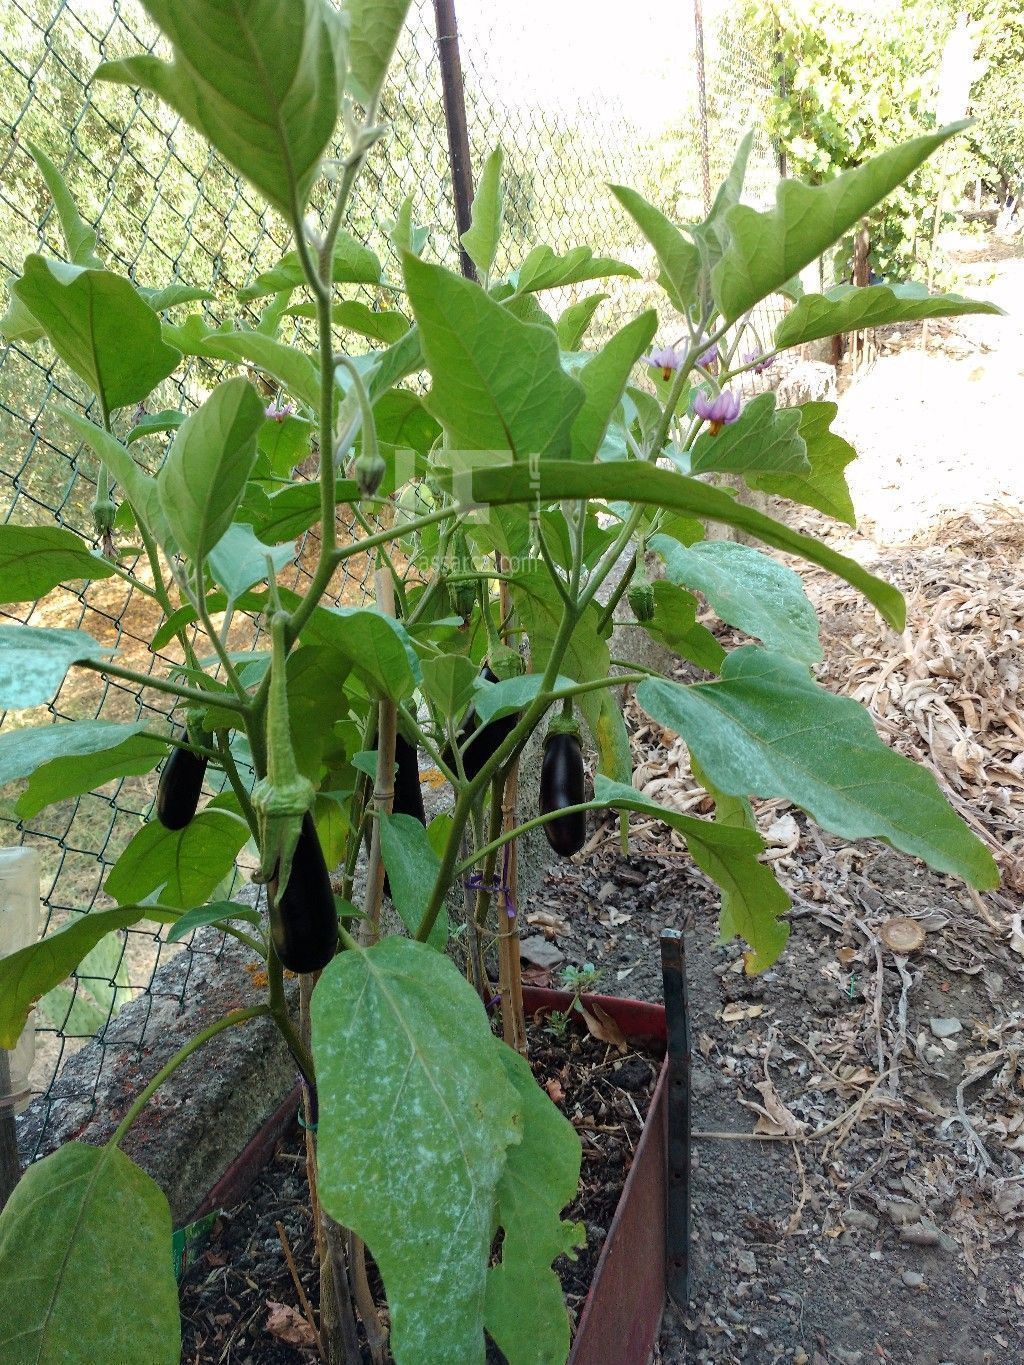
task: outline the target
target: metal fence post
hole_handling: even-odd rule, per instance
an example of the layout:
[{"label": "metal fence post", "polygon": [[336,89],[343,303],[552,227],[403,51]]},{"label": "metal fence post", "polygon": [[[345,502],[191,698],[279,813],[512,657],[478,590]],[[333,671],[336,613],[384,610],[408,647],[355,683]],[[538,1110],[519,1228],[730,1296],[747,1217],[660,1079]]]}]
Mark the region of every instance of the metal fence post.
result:
[{"label": "metal fence post", "polygon": [[711,190],[708,123],[705,75],[704,30],[702,0],[693,0],[695,31],[695,50],[697,70],[698,96],[698,115],[703,199],[705,214],[710,213],[712,203]]},{"label": "metal fence post", "polygon": [[[434,0],[437,42],[449,153],[456,224],[459,237],[470,228],[473,190],[465,101],[465,95],[454,0]],[[477,279],[474,264],[460,242],[459,249],[461,271],[468,279]]]}]

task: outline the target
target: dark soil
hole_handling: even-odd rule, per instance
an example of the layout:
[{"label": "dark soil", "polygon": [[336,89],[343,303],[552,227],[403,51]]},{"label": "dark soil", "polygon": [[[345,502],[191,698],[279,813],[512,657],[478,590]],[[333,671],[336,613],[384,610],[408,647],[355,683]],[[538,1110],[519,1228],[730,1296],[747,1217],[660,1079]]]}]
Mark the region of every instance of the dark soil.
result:
[{"label": "dark soil", "polygon": [[[314,1317],[318,1320],[319,1288],[306,1178],[304,1137],[297,1125],[282,1140],[272,1162],[259,1175],[241,1203],[219,1217],[204,1248],[198,1249],[181,1285],[184,1365],[297,1365],[317,1358],[313,1335],[289,1270],[278,1225],[283,1229]],[[583,1157],[579,1195],[563,1216],[584,1226],[587,1240],[574,1261],[564,1257],[557,1263],[572,1323],[578,1320],[642,1130],[642,1122],[657,1080],[659,1061],[653,1055],[596,1040],[580,1028],[578,1015],[568,1029],[555,1028],[539,1015],[530,1025],[530,1061],[538,1080],[581,1133]],[[500,1363],[504,1358],[492,1348],[488,1358]]]},{"label": "dark soil", "polygon": [[[717,895],[659,828],[634,838],[635,855],[622,859],[613,829],[582,865],[555,868],[525,911],[568,928],[555,937],[567,964],[593,963],[601,972],[597,990],[656,1000],[661,995],[657,935],[665,927],[686,928],[693,1057],[693,1281],[684,1312],[669,1306],[654,1361],[834,1365],[888,1361],[906,1365],[1018,1365],[1024,1358],[1024,1180],[1019,1133],[1024,1116],[1020,1066],[1024,1051],[1024,973],[1004,937],[992,930],[960,885],[875,842],[849,846],[821,835],[798,815],[796,849],[775,864],[794,899],[791,939],[776,967],[753,979],[742,972],[741,945],[716,942]],[[927,929],[925,948],[900,962],[879,944],[878,929],[892,916],[909,916]],[[931,1022],[960,1020],[961,1031],[941,1042]]]}]

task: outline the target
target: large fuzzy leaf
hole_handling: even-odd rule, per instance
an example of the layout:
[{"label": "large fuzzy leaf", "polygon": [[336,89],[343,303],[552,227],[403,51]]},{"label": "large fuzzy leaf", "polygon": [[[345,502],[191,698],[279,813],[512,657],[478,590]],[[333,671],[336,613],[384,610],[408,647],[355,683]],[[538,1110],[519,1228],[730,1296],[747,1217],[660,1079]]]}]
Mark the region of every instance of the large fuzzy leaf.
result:
[{"label": "large fuzzy leaf", "polygon": [[746,646],[727,656],[720,680],[687,686],[659,679],[647,679],[637,688],[637,701],[652,718],[680,734],[715,787],[732,796],[784,797],[804,809],[824,827],[846,838],[879,838],[981,888],[997,885],[998,873],[992,856],[948,805],[930,771],[887,748],[875,733],[868,713],[852,699],[833,695],[817,685],[804,667],[780,654]]},{"label": "large fuzzy leaf", "polygon": [[701,261],[699,249],[661,212],[634,190],[618,185],[611,185],[610,189],[619,202],[634,220],[646,239],[654,248],[661,270],[659,281],[677,310],[684,313],[695,301],[701,269]]},{"label": "large fuzzy leaf", "polygon": [[180,327],[164,324],[164,336],[186,354],[252,364],[278,380],[296,398],[315,410],[319,394],[319,384],[316,367],[307,355],[260,332],[247,329],[231,330],[209,329],[201,319],[194,315]]},{"label": "large fuzzy leaf", "polygon": [[347,659],[353,669],[377,695],[402,700],[412,692],[421,681],[421,667],[411,640],[403,626],[393,618],[372,608],[321,608],[314,612],[302,633],[303,642],[324,645]]},{"label": "large fuzzy leaf", "polygon": [[856,517],[844,470],[856,457],[856,451],[847,441],[829,429],[839,408],[833,402],[813,402],[802,405],[799,435],[806,445],[809,468],[807,472],[784,473],[754,470],[743,471],[746,482],[753,488],[813,507],[851,526],[856,526]]},{"label": "large fuzzy leaf", "polygon": [[535,454],[552,457],[569,454],[571,426],[584,398],[582,387],[562,370],[555,334],[547,327],[521,322],[475,284],[407,253],[404,258],[407,285],[432,383],[428,406],[445,428],[452,448],[470,451],[510,451],[517,460]]},{"label": "large fuzzy leaf", "polygon": [[502,180],[503,151],[499,145],[490,155],[484,165],[473,199],[471,226],[461,236],[462,245],[482,276],[487,276],[493,265],[501,232],[504,202]]},{"label": "large fuzzy leaf", "polygon": [[130,452],[110,434],[80,414],[72,411],[64,411],[62,416],[89,445],[120,487],[137,517],[142,519],[165,549],[171,549],[172,536],[160,504],[157,481],[138,466]]},{"label": "large fuzzy leaf", "polygon": [[163,341],[158,315],[126,279],[104,270],[69,264],[33,254],[26,259],[22,277],[11,283],[11,290],[40,324],[58,355],[86,383],[108,411],[140,402],[175,369],[181,358],[180,352]]},{"label": "large fuzzy leaf", "polygon": [[668,808],[625,785],[611,782],[599,774],[595,779],[595,799],[617,809],[652,814],[684,836],[690,856],[723,893],[719,928],[723,941],[740,934],[752,948],[747,967],[751,971],[762,971],[778,958],[788,937],[789,929],[778,917],[789,908],[789,899],[769,867],[757,860],[764,847],[759,835],[753,830],[692,817]]},{"label": "large fuzzy leaf", "polygon": [[13,1048],[25,1025],[30,1009],[39,998],[65,980],[106,935],[132,926],[146,919],[162,922],[177,918],[176,914],[156,907],[131,905],[112,910],[95,910],[76,916],[63,928],[41,940],[0,958],[0,1047]]},{"label": "large fuzzy leaf", "polygon": [[930,295],[926,285],[915,283],[861,287],[841,285],[822,295],[804,295],[776,328],[775,345],[779,348],[790,347],[837,334],[894,323],[968,314],[1000,314],[1004,311],[996,305],[952,294]]},{"label": "large fuzzy leaf", "polygon": [[500,1263],[488,1272],[486,1299],[486,1328],[510,1365],[563,1365],[569,1350],[569,1325],[561,1284],[551,1262],[585,1244],[583,1226],[562,1221],[561,1210],[575,1197],[581,1165],[581,1143],[575,1129],[539,1087],[526,1059],[495,1038],[493,1046],[522,1103],[524,1126],[523,1142],[511,1149],[497,1192],[498,1222],[504,1230]]},{"label": "large fuzzy leaf", "polygon": [[219,543],[229,527],[256,458],[256,434],[264,419],[264,407],[249,381],[237,377],[217,386],[205,403],[180,426],[157,481],[163,514],[181,548],[197,563]]},{"label": "large fuzzy leaf", "polygon": [[762,641],[767,647],[809,665],[822,659],[817,616],[797,573],[752,546],[721,540],[705,540],[687,548],[668,536],[655,535],[649,542],[650,548],[663,556],[670,581],[702,592],[720,618]]},{"label": "large fuzzy leaf", "polygon": [[578,378],[585,392],[584,403],[577,414],[572,427],[571,458],[590,461],[596,458],[613,414],[620,402],[633,367],[652,341],[657,324],[657,313],[649,309],[621,329],[579,371]]},{"label": "large fuzzy leaf", "polygon": [[83,660],[99,660],[109,657],[112,652],[83,631],[17,625],[0,628],[0,708],[27,708],[44,704],[52,700],[72,665]]},{"label": "large fuzzy leaf", "polygon": [[522,1104],[501,1063],[482,1003],[451,961],[439,952],[413,941],[390,937],[369,949],[344,951],[324,970],[311,999],[312,1042],[320,1095],[318,1162],[321,1201],[330,1215],[365,1241],[381,1272],[392,1320],[392,1347],[398,1365],[484,1365],[484,1299],[497,1187],[505,1169],[507,1148],[523,1137]]},{"label": "large fuzzy leaf", "polygon": [[172,1254],[172,1227],[168,1201],[155,1182],[116,1148],[96,1148],[73,1141],[27,1169],[0,1217],[0,1280],[4,1287],[4,1308],[0,1320],[0,1353],[6,1365],[96,1365],[100,1362],[144,1362],[148,1365],[177,1365],[181,1353],[180,1317]]},{"label": "large fuzzy leaf", "polygon": [[774,393],[765,393],[757,396],[745,405],[737,421],[715,434],[705,431],[697,438],[690,453],[690,469],[692,473],[725,472],[747,476],[749,472],[788,474],[806,473],[810,469],[805,442],[800,432],[802,414],[799,409],[777,409]]},{"label": "large fuzzy leaf", "polygon": [[249,828],[240,817],[226,810],[207,808],[196,815],[183,830],[170,831],[154,820],[143,826],[128,844],[106,877],[105,892],[121,903],[139,901],[152,896],[162,905],[187,910],[204,903],[234,866],[236,856],[249,838]]},{"label": "large fuzzy leaf", "polygon": [[723,256],[711,273],[714,298],[726,321],[733,322],[767,295],[781,288],[854,226],[864,214],[905,180],[930,154],[967,125],[966,120],[909,141],[815,188],[793,180],[784,180],[777,186],[775,207],[765,213],[737,204],[725,216],[729,237]]},{"label": "large fuzzy leaf", "polygon": [[335,129],[344,81],[344,50],[341,16],[322,0],[249,0],[244,4],[226,0],[143,0],[144,7],[172,44],[173,62],[145,54],[101,65],[96,77],[152,90],[192,125],[287,218],[302,210]]},{"label": "large fuzzy leaf", "polygon": [[[380,825],[381,856],[388,875],[392,903],[411,934],[415,934],[424,913],[439,870],[440,860],[430,842],[426,828],[413,816],[406,814],[381,814],[377,817]],[[449,932],[447,910],[443,907],[427,941],[432,946],[443,951]]]},{"label": "large fuzzy leaf", "polygon": [[113,572],[112,566],[91,551],[81,537],[66,529],[55,526],[23,526],[8,524],[0,527],[0,601],[7,603],[34,601],[61,583],[78,579],[95,580],[109,577]]}]

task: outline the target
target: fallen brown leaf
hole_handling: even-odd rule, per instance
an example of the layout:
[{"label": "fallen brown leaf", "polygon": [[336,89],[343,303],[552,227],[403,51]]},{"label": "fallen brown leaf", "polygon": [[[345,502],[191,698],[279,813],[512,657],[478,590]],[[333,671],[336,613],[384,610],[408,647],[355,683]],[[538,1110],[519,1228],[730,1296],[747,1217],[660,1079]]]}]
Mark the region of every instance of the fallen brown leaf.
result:
[{"label": "fallen brown leaf", "polygon": [[316,1347],[316,1337],[312,1328],[299,1311],[292,1306],[268,1299],[267,1306],[270,1311],[265,1330],[281,1342],[295,1347]]},{"label": "fallen brown leaf", "polygon": [[592,1002],[586,1006],[580,1005],[580,1010],[590,1034],[597,1039],[617,1048],[620,1053],[625,1053],[629,1047],[621,1029],[614,1019],[600,1006]]}]

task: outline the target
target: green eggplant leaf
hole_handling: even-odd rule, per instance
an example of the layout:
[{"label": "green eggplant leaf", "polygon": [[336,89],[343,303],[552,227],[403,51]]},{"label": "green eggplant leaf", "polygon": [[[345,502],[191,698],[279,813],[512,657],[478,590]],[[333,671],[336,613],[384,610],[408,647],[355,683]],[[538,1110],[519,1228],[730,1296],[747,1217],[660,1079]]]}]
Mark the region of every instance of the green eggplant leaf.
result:
[{"label": "green eggplant leaf", "polygon": [[81,537],[66,529],[55,526],[22,526],[9,523],[0,527],[0,601],[7,603],[36,601],[61,583],[80,579],[97,580],[110,577],[113,572],[112,566],[89,549]]},{"label": "green eggplant leaf", "polygon": [[[81,740],[73,735],[69,737],[71,748],[38,767],[31,776],[27,787],[16,803],[16,812],[21,819],[31,818],[46,806],[102,788],[107,783],[126,777],[153,772],[167,755],[169,745],[160,738],[129,732],[124,739],[99,746],[94,739],[95,746],[86,751],[80,749]],[[83,726],[99,726],[104,723],[81,721],[68,726],[58,724],[47,728],[63,731],[76,730]],[[109,729],[124,731],[142,730],[143,726],[110,724]]]},{"label": "green eggplant leaf", "polygon": [[72,665],[85,660],[102,660],[110,657],[113,652],[83,631],[16,625],[0,627],[0,709],[22,709],[46,704],[53,699]]},{"label": "green eggplant leaf", "polygon": [[930,295],[926,285],[915,283],[861,287],[840,285],[822,295],[804,295],[776,327],[775,346],[780,349],[843,333],[895,323],[968,314],[1002,314],[1003,310],[996,305],[952,294]]},{"label": "green eggplant leaf", "polygon": [[367,950],[346,950],[328,965],[314,988],[311,1011],[313,1052],[321,1096],[318,1137],[319,1194],[326,1212],[365,1241],[380,1271],[391,1315],[391,1348],[397,1360],[483,1365],[486,1275],[493,1236],[496,1193],[506,1165],[506,1150],[523,1138],[522,1104],[497,1052],[483,1003],[446,955],[418,942],[390,936]]},{"label": "green eggplant leaf", "polygon": [[698,601],[691,593],[673,583],[658,578],[652,584],[655,602],[654,614],[651,620],[643,623],[643,629],[669,649],[706,670],[718,673],[726,654],[711,631],[697,621]]},{"label": "green eggplant leaf", "polygon": [[407,253],[404,259],[407,288],[433,384],[427,406],[446,429],[451,446],[466,451],[510,451],[516,460],[533,454],[552,457],[569,454],[572,422],[584,399],[583,388],[562,370],[555,333],[545,327],[519,321],[475,284]]},{"label": "green eggplant leaf", "polygon": [[104,270],[69,264],[32,254],[26,259],[22,276],[9,287],[41,325],[57,354],[88,386],[108,412],[143,401],[177,367],[182,354],[162,339],[159,317],[128,280]]},{"label": "green eggplant leaf", "polygon": [[595,779],[595,801],[604,801],[611,807],[655,816],[684,836],[689,853],[700,868],[722,891],[720,932],[723,942],[739,935],[752,947],[746,966],[750,972],[764,970],[778,958],[788,938],[789,926],[778,917],[788,909],[791,902],[768,865],[757,860],[764,847],[761,837],[751,829],[691,817],[661,805],[624,784],[612,783],[599,774]]},{"label": "green eggplant leaf", "polygon": [[43,939],[0,958],[0,1046],[9,1049],[14,1047],[25,1025],[30,1009],[40,997],[64,981],[107,934],[130,927],[144,920],[163,922],[177,918],[175,914],[155,906],[127,905],[115,910],[95,910],[76,916],[63,928]]},{"label": "green eggplant leaf", "polygon": [[542,244],[533,248],[520,267],[516,276],[516,292],[520,294],[536,292],[547,289],[565,287],[593,280],[617,276],[639,279],[641,274],[632,266],[611,258],[595,257],[591,248],[584,246],[575,247],[559,257],[550,246]]},{"label": "green eggplant leaf", "polygon": [[178,428],[173,444],[156,480],[163,514],[180,548],[199,564],[227,532],[256,458],[256,433],[264,418],[264,407],[251,383],[238,377],[218,385],[203,405]]},{"label": "green eggplant leaf", "polygon": [[590,462],[596,458],[613,415],[621,400],[632,369],[641,356],[649,347],[657,326],[657,313],[649,309],[621,329],[579,371],[577,377],[584,390],[584,401],[574,420],[571,433],[571,458]]},{"label": "green eggplant leaf", "polygon": [[578,349],[597,309],[610,296],[604,293],[597,293],[568,306],[559,316],[556,323],[556,334],[561,351],[573,352]]},{"label": "green eggplant leaf", "polygon": [[799,436],[806,446],[809,471],[805,473],[784,473],[752,470],[745,473],[746,482],[753,488],[812,507],[851,526],[856,526],[856,517],[844,470],[856,457],[856,451],[846,440],[829,430],[839,408],[833,402],[811,402],[801,406]]},{"label": "green eggplant leaf", "polygon": [[714,298],[726,322],[733,322],[768,295],[780,289],[842,237],[948,139],[968,126],[966,120],[910,140],[819,186],[811,187],[794,180],[783,180],[777,186],[775,207],[763,213],[744,205],[734,205],[725,216],[729,243],[711,275]]},{"label": "green eggplant leaf", "polygon": [[170,528],[164,516],[160,501],[157,480],[144,472],[127,449],[111,435],[78,413],[64,409],[62,416],[89,445],[123,491],[136,517],[143,519],[162,547],[169,550],[173,544]]},{"label": "green eggplant leaf", "polygon": [[289,220],[303,210],[323,156],[332,141],[344,85],[345,58],[342,16],[322,0],[292,0],[284,7],[275,0],[253,0],[246,4],[226,4],[221,0],[192,0],[185,6],[174,0],[144,0],[144,8],[172,45],[173,60],[169,63],[147,54],[101,64],[95,78],[150,89],[197,130]]},{"label": "green eggplant leaf", "polygon": [[316,367],[308,356],[296,349],[255,330],[210,330],[201,319],[192,316],[180,328],[167,323],[163,324],[163,336],[185,354],[211,359],[229,360],[239,364],[251,364],[267,372],[310,409],[316,410],[319,396],[319,381]]},{"label": "green eggplant leaf", "polygon": [[560,1212],[576,1196],[581,1164],[581,1142],[574,1128],[539,1086],[526,1060],[496,1038],[493,1044],[508,1079],[518,1093],[523,1110],[523,1142],[509,1149],[508,1159],[497,1189],[497,1221],[504,1230],[500,1263],[488,1272],[485,1307],[485,1327],[510,1365],[563,1365],[569,1350],[569,1323],[560,1280],[551,1263],[587,1243],[584,1226],[563,1221]]},{"label": "green eggplant leaf", "polygon": [[479,677],[479,669],[466,655],[443,654],[422,661],[423,688],[427,696],[443,717],[450,720],[457,725],[473,697],[475,687]]},{"label": "green eggplant leaf", "polygon": [[611,192],[636,223],[641,232],[654,249],[660,268],[659,281],[676,309],[684,314],[696,299],[701,270],[701,261],[698,249],[666,216],[635,191],[621,185],[610,185]]},{"label": "green eggplant leaf", "polygon": [[176,283],[160,288],[139,287],[139,292],[154,311],[160,313],[186,303],[208,301],[214,300],[215,296],[213,292],[207,289]]},{"label": "green eggplant leaf", "polygon": [[[332,254],[332,277],[334,283],[354,283],[377,284],[381,278],[381,264],[376,254],[348,232],[339,231]],[[286,254],[275,267],[258,275],[255,281],[238,292],[239,301],[247,302],[266,296],[292,291],[307,282],[298,251],[293,251]]]},{"label": "green eggplant leaf", "polygon": [[413,644],[403,626],[393,618],[372,608],[321,607],[314,611],[301,636],[304,643],[323,645],[346,658],[354,671],[377,695],[399,701],[411,694],[422,680],[421,666]]},{"label": "green eggplant leaf", "polygon": [[763,642],[766,647],[810,666],[822,659],[817,616],[797,573],[760,551],[744,544],[721,540],[705,540],[687,548],[667,536],[654,535],[648,547],[663,557],[669,581],[701,592],[721,619]]},{"label": "green eggplant leaf", "polygon": [[225,591],[227,604],[233,603],[252,586],[267,579],[268,573],[267,560],[269,556],[275,569],[281,570],[294,559],[294,551],[292,545],[272,546],[258,539],[249,525],[233,522],[208,554],[208,566],[213,578]]},{"label": "green eggplant leaf", "polygon": [[176,919],[167,932],[166,937],[168,942],[180,941],[195,929],[209,925],[219,926],[226,922],[243,921],[260,930],[262,923],[262,917],[259,911],[232,901],[219,901],[189,910]]},{"label": "green eggplant leaf", "polygon": [[410,0],[347,0],[345,11],[348,17],[348,60],[350,85],[357,100],[368,110],[374,108],[406,18]]},{"label": "green eggplant leaf", "polygon": [[[357,300],[346,300],[332,305],[332,319],[336,327],[356,333],[387,345],[395,344],[409,331],[411,324],[405,314],[395,309],[377,309]],[[300,303],[285,309],[286,315],[313,318],[317,316],[316,304],[311,303]]]},{"label": "green eggplant leaf", "polygon": [[471,226],[461,236],[462,245],[482,276],[487,277],[493,265],[501,233],[503,214],[503,202],[502,175],[503,153],[500,145],[488,157],[478,182],[473,200]]},{"label": "green eggplant leaf", "polygon": [[[416,933],[424,913],[440,867],[440,859],[431,844],[426,828],[413,815],[382,813],[378,817],[380,824],[381,856],[388,875],[392,903],[411,935]],[[429,945],[443,952],[449,935],[448,912],[443,906],[427,940]]]},{"label": "green eggplant leaf", "polygon": [[130,431],[125,439],[125,445],[130,446],[133,442],[151,435],[160,434],[175,429],[180,426],[185,419],[185,413],[173,410],[162,410],[152,414],[146,414]]},{"label": "green eggplant leaf", "polygon": [[802,414],[801,409],[777,409],[774,393],[763,393],[745,404],[737,421],[724,427],[715,435],[706,430],[697,438],[690,453],[690,469],[691,473],[724,472],[742,475],[766,473],[786,475],[808,473],[810,468],[805,442],[800,433]]},{"label": "green eggplant leaf", "polygon": [[833,695],[814,683],[805,667],[780,654],[749,645],[727,656],[720,680],[686,686],[660,679],[647,679],[637,688],[637,701],[652,718],[681,735],[716,789],[733,796],[786,797],[827,829],[846,838],[878,838],[982,889],[998,885],[998,872],[991,854],[947,804],[931,772],[894,752],[879,740],[867,712],[852,699]]},{"label": "green eggplant leaf", "polygon": [[[276,546],[286,541],[293,542],[307,530],[320,521],[321,499],[319,483],[295,483],[270,497],[265,512],[254,520],[253,531],[260,540]],[[358,485],[354,480],[338,480],[336,484],[336,503],[357,502],[360,496]]]},{"label": "green eggplant leaf", "polygon": [[159,905],[185,910],[204,904],[220,883],[234,868],[236,857],[249,838],[249,826],[238,816],[224,809],[203,809],[183,830],[167,830],[155,820],[146,824],[135,834],[107,875],[104,887],[107,894],[120,903],[135,902],[154,896]]},{"label": "green eggplant leaf", "polygon": [[438,472],[437,479],[452,490],[461,503],[496,506],[519,503],[529,506],[564,499],[600,498],[610,503],[622,499],[634,504],[657,506],[691,517],[700,517],[732,525],[779,549],[816,563],[841,577],[864,594],[897,631],[905,628],[905,602],[898,590],[864,570],[856,561],[841,555],[824,544],[742,504],[724,492],[692,478],[647,463],[632,461],[588,464],[575,461],[543,461],[536,471],[518,463]]},{"label": "green eggplant leaf", "polygon": [[[172,1253],[172,1224],[168,1201],[156,1183],[116,1147],[92,1147],[73,1140],[26,1170],[0,1216],[0,1277],[5,1288],[5,1305],[0,1327],[0,1353],[6,1365],[95,1365],[101,1361],[144,1361],[149,1365],[177,1365],[181,1351],[180,1314]],[[126,1311],[125,1296],[129,1289],[132,1300],[145,1311]]]},{"label": "green eggplant leaf", "polygon": [[75,265],[103,270],[104,262],[95,254],[98,240],[96,232],[82,218],[67,185],[58,169],[41,148],[31,142],[26,142],[28,149],[42,175],[55,206],[64,238],[69,260]]}]

